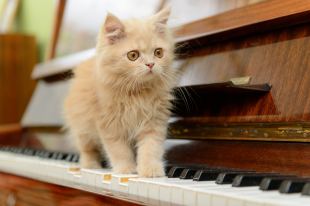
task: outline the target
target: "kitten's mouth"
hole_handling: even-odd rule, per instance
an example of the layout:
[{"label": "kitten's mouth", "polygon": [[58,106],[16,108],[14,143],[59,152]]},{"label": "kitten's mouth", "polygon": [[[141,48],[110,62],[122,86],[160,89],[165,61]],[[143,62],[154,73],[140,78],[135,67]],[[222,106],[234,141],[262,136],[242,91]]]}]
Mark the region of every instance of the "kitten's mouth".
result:
[{"label": "kitten's mouth", "polygon": [[154,73],[152,72],[154,71],[150,70],[145,74],[148,76],[152,75]]}]

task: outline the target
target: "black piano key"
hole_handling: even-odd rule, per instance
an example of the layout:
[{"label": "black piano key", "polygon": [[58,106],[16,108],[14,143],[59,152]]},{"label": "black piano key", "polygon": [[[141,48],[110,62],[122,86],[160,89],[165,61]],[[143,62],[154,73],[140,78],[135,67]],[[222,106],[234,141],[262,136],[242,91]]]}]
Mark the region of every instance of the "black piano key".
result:
[{"label": "black piano key", "polygon": [[8,148],[10,148],[8,146],[4,146],[2,149],[2,151],[7,152],[8,152]]},{"label": "black piano key", "polygon": [[275,177],[279,175],[275,174],[268,174],[270,173],[265,174],[259,173],[255,173],[257,174],[252,174],[238,175],[235,177],[232,183],[232,186],[235,187],[243,187],[252,186],[256,186],[260,185],[261,182],[263,178],[268,177]]},{"label": "black piano key", "polygon": [[35,150],[28,148],[26,148],[22,153],[25,155],[34,156],[35,154]]},{"label": "black piano key", "polygon": [[17,148],[14,147],[10,150],[14,153],[17,153]]},{"label": "black piano key", "polygon": [[284,180],[281,184],[279,190],[280,193],[288,194],[289,193],[298,193],[302,192],[303,188],[308,181],[309,183],[309,179],[294,179],[292,180]]},{"label": "black piano key", "polygon": [[53,153],[48,151],[42,151],[40,156],[41,158],[50,159],[52,157]]},{"label": "black piano key", "polygon": [[179,178],[182,179],[193,179],[194,176],[198,169],[184,169],[181,174]]},{"label": "black piano key", "polygon": [[23,148],[19,148],[15,151],[19,154],[22,154],[23,152]]},{"label": "black piano key", "polygon": [[278,190],[280,187],[281,183],[285,180],[291,179],[295,177],[293,176],[282,176],[280,177],[267,177],[263,178],[263,179],[260,184],[260,190],[267,191],[274,190]]},{"label": "black piano key", "polygon": [[71,162],[79,162],[79,154],[74,154],[71,160]]},{"label": "black piano key", "polygon": [[232,183],[234,179],[237,175],[256,174],[257,173],[253,171],[234,171],[230,172],[222,172],[217,176],[216,181],[217,184],[232,184]]},{"label": "black piano key", "polygon": [[53,152],[51,158],[51,159],[58,160],[63,160],[64,156],[64,154],[60,152]]},{"label": "black piano key", "polygon": [[195,181],[209,181],[216,180],[217,176],[222,172],[224,171],[220,170],[215,170],[217,169],[213,170],[212,169],[208,170],[201,170],[197,171],[193,179]]},{"label": "black piano key", "polygon": [[11,149],[12,154],[13,153],[17,153],[17,148],[13,147]]},{"label": "black piano key", "polygon": [[167,176],[170,170],[173,166],[171,165],[166,165],[165,168],[165,173]]},{"label": "black piano key", "polygon": [[70,162],[71,162],[75,154],[71,153],[68,153],[65,158],[64,160]]},{"label": "black piano key", "polygon": [[40,150],[36,150],[34,155],[39,157],[43,157],[43,156],[45,152],[46,151]]},{"label": "black piano key", "polygon": [[175,166],[177,167],[172,167],[169,172],[168,174],[168,178],[176,178],[180,177],[181,174],[184,169],[186,169],[185,167],[181,167]]},{"label": "black piano key", "polygon": [[307,182],[304,186],[302,190],[302,195],[310,196],[310,182]]}]

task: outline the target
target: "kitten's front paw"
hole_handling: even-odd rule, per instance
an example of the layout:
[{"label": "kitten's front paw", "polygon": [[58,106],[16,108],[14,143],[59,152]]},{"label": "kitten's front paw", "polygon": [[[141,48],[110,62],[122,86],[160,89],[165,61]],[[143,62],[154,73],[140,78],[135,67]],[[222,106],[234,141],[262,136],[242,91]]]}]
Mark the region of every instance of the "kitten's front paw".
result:
[{"label": "kitten's front paw", "polygon": [[161,177],[165,176],[164,168],[162,163],[145,163],[147,164],[142,164],[138,165],[137,171],[138,169],[138,175],[141,177]]},{"label": "kitten's front paw", "polygon": [[136,173],[136,165],[132,164],[127,164],[129,165],[124,165],[113,167],[113,171],[116,173],[125,174],[131,174]]}]

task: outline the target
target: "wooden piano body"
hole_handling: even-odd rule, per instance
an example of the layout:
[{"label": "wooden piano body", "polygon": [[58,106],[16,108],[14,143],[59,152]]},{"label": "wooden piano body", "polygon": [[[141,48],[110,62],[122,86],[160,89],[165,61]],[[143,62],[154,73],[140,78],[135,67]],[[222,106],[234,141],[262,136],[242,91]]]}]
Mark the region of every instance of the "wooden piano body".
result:
[{"label": "wooden piano body", "polygon": [[[302,176],[310,176],[310,98],[309,94],[310,80],[310,2],[305,0],[269,0],[245,6],[186,24],[176,29],[178,55],[176,67],[184,72],[179,85],[182,89],[176,90],[177,96],[184,99],[177,104],[175,116],[170,123],[168,144],[166,158],[169,163],[180,164],[199,164],[253,170],[263,172],[278,172],[282,174],[292,174]],[[70,71],[75,64],[93,55],[93,49],[80,54],[71,56],[68,61],[60,59],[38,66],[32,76],[40,81],[22,121],[24,131],[8,140],[5,136],[1,137],[1,144],[36,147],[43,147],[54,150],[69,150],[63,145],[69,145],[62,130],[61,105],[69,83]],[[95,205],[103,204],[110,205],[135,204],[79,191],[15,177],[5,174],[1,174],[0,190],[8,192],[12,190],[31,195],[30,200],[20,199],[24,206],[27,201],[36,201],[37,190],[45,196],[37,198],[46,203],[52,198],[56,205],[73,205],[76,200],[66,196],[79,196],[78,201],[91,201]],[[229,80],[239,77],[250,77],[248,84],[235,84]],[[33,188],[28,188],[27,184],[38,184]],[[5,195],[1,195],[0,202],[4,200]]]}]

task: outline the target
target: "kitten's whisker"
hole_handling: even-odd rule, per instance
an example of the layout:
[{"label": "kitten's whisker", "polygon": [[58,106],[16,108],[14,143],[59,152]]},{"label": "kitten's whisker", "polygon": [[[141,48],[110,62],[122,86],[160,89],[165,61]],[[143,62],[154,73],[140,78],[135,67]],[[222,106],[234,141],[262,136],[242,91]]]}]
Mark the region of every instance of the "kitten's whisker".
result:
[{"label": "kitten's whisker", "polygon": [[186,110],[189,111],[190,111],[190,108],[188,100],[186,97],[185,93],[183,92],[183,88],[181,87],[177,87],[177,90],[181,93],[179,93],[183,99],[185,104]]},{"label": "kitten's whisker", "polygon": [[172,75],[167,74],[164,72],[162,72],[162,75],[166,78],[162,79],[162,78],[160,79],[164,82],[162,83],[165,83],[168,88],[169,86],[170,88],[171,84],[175,84],[176,81],[177,80],[173,78]]},{"label": "kitten's whisker", "polygon": [[193,91],[196,95],[198,93],[194,92],[196,91],[194,90],[190,87],[185,88],[187,87],[183,87],[183,88],[187,95],[189,99],[188,98],[190,104],[191,102],[191,105],[194,104],[196,108],[198,107],[196,103],[194,98],[192,97],[190,92],[189,92],[187,88],[190,88],[192,92]]}]

